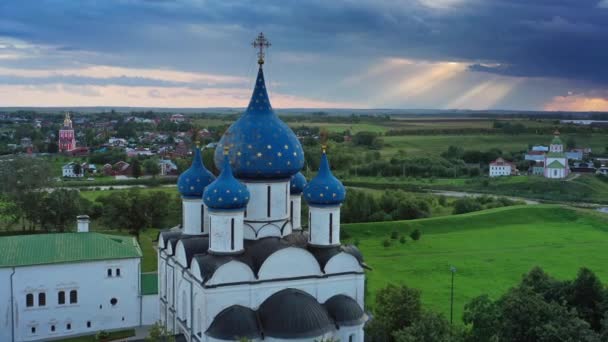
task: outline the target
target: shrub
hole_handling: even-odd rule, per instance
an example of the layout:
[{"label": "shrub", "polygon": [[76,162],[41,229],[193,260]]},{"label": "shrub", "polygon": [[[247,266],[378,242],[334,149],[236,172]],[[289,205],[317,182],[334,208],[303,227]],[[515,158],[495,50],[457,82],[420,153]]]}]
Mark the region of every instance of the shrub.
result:
[{"label": "shrub", "polygon": [[406,238],[403,236],[401,236],[399,240],[399,241],[401,244],[405,244],[406,242]]},{"label": "shrub", "polygon": [[353,243],[355,246],[359,246],[360,242],[361,241],[357,238],[356,238]]},{"label": "shrub", "polygon": [[385,247],[389,247],[391,244],[389,240],[388,239],[384,239],[386,240],[383,240],[382,245]]},{"label": "shrub", "polygon": [[421,236],[421,231],[420,233],[419,229],[415,229],[410,235],[410,238],[411,236],[412,240],[417,241],[419,240]]},{"label": "shrub", "polygon": [[399,233],[396,231],[392,231],[394,232],[391,232],[390,238],[394,240],[398,239],[399,237]]}]

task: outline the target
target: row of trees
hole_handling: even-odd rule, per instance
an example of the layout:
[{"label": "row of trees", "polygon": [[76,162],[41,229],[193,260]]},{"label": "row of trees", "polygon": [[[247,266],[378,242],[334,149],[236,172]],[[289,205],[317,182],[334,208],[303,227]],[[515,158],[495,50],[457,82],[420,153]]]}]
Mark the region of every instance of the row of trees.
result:
[{"label": "row of trees", "polygon": [[574,280],[560,281],[550,276],[541,269],[537,267],[524,276],[521,283],[496,300],[491,300],[486,294],[475,298],[465,305],[463,320],[464,326],[458,325],[452,326],[444,316],[422,308],[419,291],[405,286],[390,285],[376,293],[374,318],[366,329],[366,340],[377,342],[445,342],[477,342],[500,341],[527,342],[549,342],[562,341],[595,342],[608,341],[608,291],[593,272],[585,268],[581,269]]}]

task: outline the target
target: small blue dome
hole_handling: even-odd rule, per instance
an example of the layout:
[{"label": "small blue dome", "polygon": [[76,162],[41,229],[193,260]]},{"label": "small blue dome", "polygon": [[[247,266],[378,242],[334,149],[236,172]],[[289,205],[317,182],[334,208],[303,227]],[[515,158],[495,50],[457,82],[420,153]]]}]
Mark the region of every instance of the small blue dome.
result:
[{"label": "small blue dome", "polygon": [[260,64],[255,87],[249,105],[243,115],[227,129],[218,144],[215,153],[215,165],[221,168],[223,157],[223,148],[228,146],[230,162],[233,167],[235,176],[240,179],[286,179],[300,171],[304,164],[304,155],[302,146],[292,130],[282,121],[278,117],[272,109],[265,85],[264,75]]},{"label": "small blue dome", "polygon": [[250,194],[246,186],[234,178],[227,154],[224,159],[222,171],[218,178],[205,189],[203,196],[203,200],[207,208],[219,210],[232,210],[245,208],[249,200]]},{"label": "small blue dome", "polygon": [[307,182],[304,176],[301,172],[298,172],[298,173],[292,176],[290,182],[290,193],[293,194],[301,194],[305,187],[307,183]]},{"label": "small blue dome", "polygon": [[327,205],[339,205],[345,200],[346,192],[344,185],[331,173],[325,150],[322,155],[318,174],[306,185],[303,192],[304,197],[308,204],[320,206]]},{"label": "small blue dome", "polygon": [[205,187],[215,180],[215,176],[210,171],[206,169],[202,161],[200,148],[196,147],[194,150],[194,154],[191,167],[182,173],[179,177],[177,183],[178,190],[182,197],[189,198],[201,198]]}]

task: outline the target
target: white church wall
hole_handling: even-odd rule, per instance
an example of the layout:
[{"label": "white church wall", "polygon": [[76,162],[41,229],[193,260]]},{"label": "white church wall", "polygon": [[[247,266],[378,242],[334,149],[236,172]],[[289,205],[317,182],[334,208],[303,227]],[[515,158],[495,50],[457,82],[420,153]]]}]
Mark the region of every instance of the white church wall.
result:
[{"label": "white church wall", "polygon": [[197,198],[193,199],[187,198],[182,198],[183,233],[190,235],[197,235],[202,234],[203,230],[203,225],[202,213],[203,209],[202,198]]},{"label": "white church wall", "polygon": [[[292,230],[302,230],[301,223],[301,195],[290,195],[290,221]],[[289,234],[289,232],[283,234],[285,235]]]},{"label": "white church wall", "polygon": [[317,276],[322,274],[321,270],[317,261],[313,255],[305,249],[290,247],[275,252],[264,261],[258,272],[258,279],[263,280],[282,278],[288,278],[308,276]]},{"label": "white church wall", "polygon": [[[317,207],[309,206],[309,240],[312,245],[324,246],[333,245],[340,245],[340,206],[326,207]],[[331,229],[331,235],[330,232],[330,227]]]},{"label": "white church wall", "polygon": [[342,252],[336,255],[329,260],[326,264],[323,271],[327,274],[333,274],[347,272],[364,272],[358,261],[355,257],[347,253]]},{"label": "white church wall", "polygon": [[0,341],[11,341],[11,327],[12,323],[11,316],[11,275],[13,272],[13,268],[0,268]]},{"label": "white church wall", "polygon": [[221,266],[216,270],[211,278],[207,281],[206,285],[210,286],[219,284],[228,283],[246,282],[250,282],[255,280],[255,276],[249,266],[241,262],[237,261],[231,261]]},{"label": "white church wall", "polygon": [[[140,274],[139,259],[123,259],[94,262],[42,265],[17,268],[13,280],[13,292],[15,296],[15,340],[20,341],[30,341],[85,333],[138,326],[140,322],[139,281]],[[26,296],[29,292],[34,295],[34,306],[26,307]],[[65,304],[58,304],[58,291],[65,291]],[[77,303],[70,303],[70,293],[73,290],[77,291]],[[45,305],[41,307],[39,300],[39,293],[44,293]],[[120,269],[120,276],[116,275],[116,269]],[[108,276],[108,270],[112,270],[112,276]],[[51,331],[54,325],[55,331]]]},{"label": "white church wall", "polygon": [[209,252],[229,253],[241,251],[243,250],[243,211],[234,211],[226,212],[212,211],[210,214],[210,225],[209,248]]},{"label": "white church wall", "polygon": [[142,320],[141,325],[150,325],[154,324],[160,320],[159,311],[160,313],[159,299],[159,295],[146,295],[142,297]]},{"label": "white church wall", "polygon": [[[274,222],[277,226],[282,227],[284,223],[289,220],[289,203],[290,199],[289,184],[289,180],[269,182],[259,182],[243,181],[250,192],[250,200],[246,209],[245,222],[257,232],[263,226],[270,222]],[[247,231],[245,237],[248,239],[257,239],[256,234],[252,234]],[[279,228],[278,235],[271,236],[281,236]],[[268,234],[269,230],[264,233]],[[284,221],[279,223],[278,221]]]},{"label": "white church wall", "polygon": [[281,227],[284,225],[286,221],[278,221],[280,222],[272,223],[267,223],[263,225],[258,225],[257,232],[257,237],[254,238],[256,239],[261,239],[265,237],[278,237],[282,235],[281,231]]},{"label": "white church wall", "polygon": [[185,249],[181,240],[176,243],[174,261],[175,259],[176,263],[183,267],[187,266],[187,259]]}]

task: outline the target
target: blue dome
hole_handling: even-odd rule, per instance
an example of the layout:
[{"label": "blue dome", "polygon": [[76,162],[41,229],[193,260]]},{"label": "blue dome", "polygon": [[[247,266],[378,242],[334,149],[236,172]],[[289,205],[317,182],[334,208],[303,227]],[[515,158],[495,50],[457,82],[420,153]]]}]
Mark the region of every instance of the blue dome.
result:
[{"label": "blue dome", "polygon": [[304,197],[308,204],[321,206],[326,205],[339,205],[345,200],[346,192],[344,185],[331,173],[325,150],[322,155],[318,174],[304,187]]},{"label": "blue dome", "polygon": [[290,186],[290,193],[293,194],[301,194],[305,187],[307,183],[307,182],[304,176],[301,172],[299,172],[291,177]]},{"label": "blue dome", "polygon": [[200,149],[197,146],[194,150],[194,154],[191,167],[182,173],[179,177],[177,183],[178,190],[182,197],[189,198],[201,198],[205,187],[215,180],[215,176],[205,168],[202,161]]},{"label": "blue dome", "polygon": [[242,179],[286,179],[300,171],[304,164],[304,155],[302,147],[294,132],[273,112],[265,85],[263,72],[260,66],[254,90],[249,105],[243,115],[227,129],[218,144],[215,153],[215,165],[221,168],[224,147],[230,148],[229,157],[236,177]]},{"label": "blue dome", "polygon": [[209,209],[224,210],[243,209],[248,203],[250,195],[249,191],[246,186],[234,178],[227,154],[224,159],[222,171],[218,178],[205,189],[203,196],[203,200]]}]

